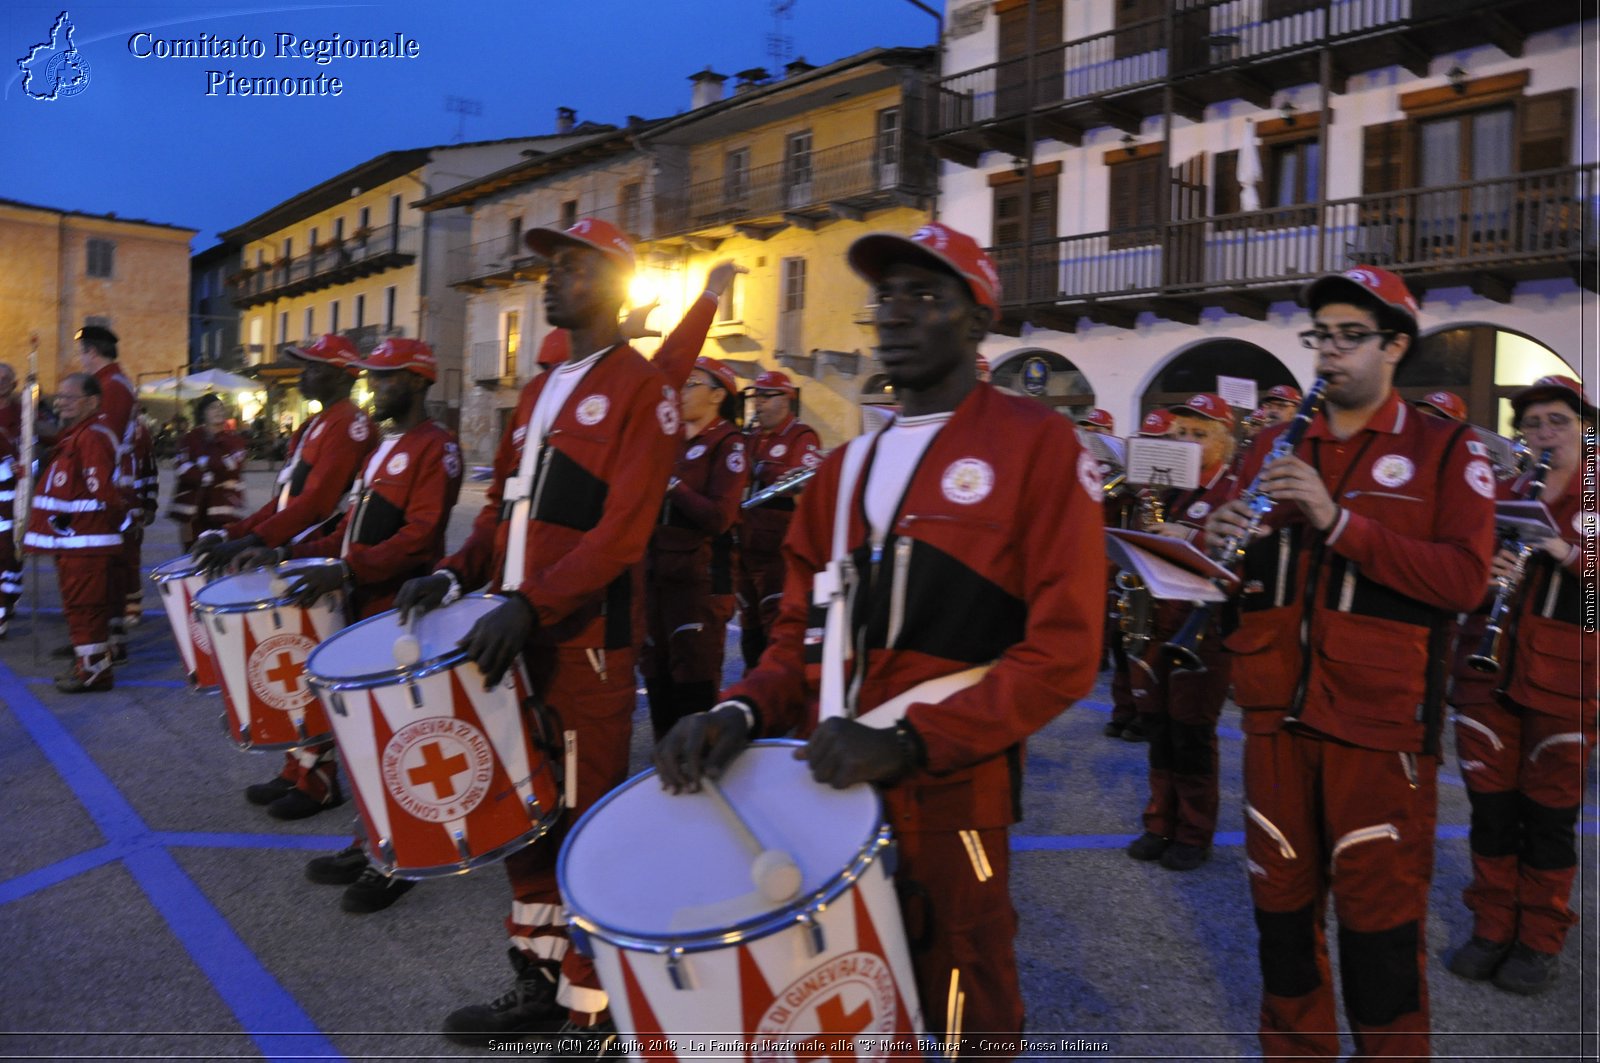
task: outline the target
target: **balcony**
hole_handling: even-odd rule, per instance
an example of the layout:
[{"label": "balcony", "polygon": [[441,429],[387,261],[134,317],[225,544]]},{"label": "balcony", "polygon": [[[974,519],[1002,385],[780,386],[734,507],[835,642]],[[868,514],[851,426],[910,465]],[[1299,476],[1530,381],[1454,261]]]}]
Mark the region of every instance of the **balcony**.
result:
[{"label": "balcony", "polygon": [[1109,125],[1137,135],[1143,119],[1163,114],[1170,90],[1172,112],[1199,122],[1207,105],[1240,98],[1266,109],[1275,91],[1319,81],[1322,51],[1329,52],[1332,91],[1342,92],[1349,76],[1399,64],[1424,77],[1433,57],[1489,43],[1518,57],[1529,34],[1577,21],[1570,6],[1521,0],[1184,0],[1170,14],[1063,44],[1034,55],[1031,89],[1026,57],[1009,59],[944,78],[933,89],[931,145],[943,158],[974,167],[985,150],[1028,156],[1027,121],[1032,118],[1034,136],[1077,145],[1087,129]]},{"label": "balcony", "polygon": [[919,139],[903,139],[899,150],[887,156],[874,137],[812,152],[807,170],[797,170],[783,163],[756,167],[737,174],[694,183],[679,197],[658,197],[656,214],[657,238],[700,233],[739,234],[763,240],[789,226],[813,230],[837,219],[860,221],[873,212],[898,206],[925,207],[935,192],[936,177],[933,161]]},{"label": "balcony", "polygon": [[543,261],[524,245],[519,238],[514,244],[507,235],[482,241],[451,253],[447,274],[447,282],[450,286],[472,291],[482,291],[504,287],[537,277],[543,268]]},{"label": "balcony", "polygon": [[244,271],[229,280],[231,299],[241,309],[353,281],[388,269],[412,264],[418,254],[419,232],[415,227],[384,226],[358,238],[353,236],[300,256]]},{"label": "balcony", "polygon": [[469,376],[478,387],[491,390],[517,387],[520,382],[516,372],[515,360],[508,366],[503,342],[496,340],[475,342],[471,345],[470,352]]},{"label": "balcony", "polygon": [[1518,282],[1570,276],[1590,291],[1596,290],[1597,234],[1600,228],[1600,163],[1505,178],[1289,207],[1126,230],[1085,234],[989,249],[1002,278],[1002,331],[1016,333],[1024,321],[1061,331],[1074,331],[1078,317],[1131,329],[1141,312],[1193,324],[1207,306],[1262,320],[1271,302],[1292,299],[1308,278],[1360,264],[1381,265],[1402,274],[1418,295],[1436,288],[1464,286],[1489,299],[1508,303]]}]

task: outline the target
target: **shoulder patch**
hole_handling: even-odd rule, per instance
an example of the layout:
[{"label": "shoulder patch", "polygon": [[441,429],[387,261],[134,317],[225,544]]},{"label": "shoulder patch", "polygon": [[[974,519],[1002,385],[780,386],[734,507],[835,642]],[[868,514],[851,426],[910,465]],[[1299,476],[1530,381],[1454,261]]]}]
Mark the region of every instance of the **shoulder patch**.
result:
[{"label": "shoulder patch", "polygon": [[941,489],[947,499],[960,505],[972,505],[988,497],[994,487],[995,479],[993,468],[983,460],[969,457],[956,460],[947,467],[941,478]]},{"label": "shoulder patch", "polygon": [[677,402],[672,396],[672,390],[668,388],[663,388],[664,393],[669,396],[656,405],[656,414],[663,433],[668,436],[676,436],[679,432],[681,424]]},{"label": "shoulder patch", "polygon": [[1397,488],[1410,481],[1415,474],[1415,466],[1409,458],[1398,454],[1386,454],[1378,458],[1372,466],[1372,475],[1375,482],[1386,488]]},{"label": "shoulder patch", "polygon": [[406,470],[409,464],[409,455],[403,452],[392,454],[385,467],[386,473],[391,476],[399,476]]},{"label": "shoulder patch", "polygon": [[459,477],[462,471],[462,461],[459,447],[454,441],[446,442],[444,451],[443,464],[448,477],[454,478]]},{"label": "shoulder patch", "polygon": [[1490,499],[1494,499],[1496,495],[1496,483],[1492,468],[1487,461],[1477,459],[1469,462],[1465,469],[1465,478],[1469,486],[1481,496]]},{"label": "shoulder patch", "polygon": [[737,474],[745,472],[746,464],[744,454],[742,448],[736,448],[727,455],[726,462],[727,468],[732,472]]},{"label": "shoulder patch", "polygon": [[1077,476],[1080,484],[1092,500],[1097,504],[1102,503],[1104,497],[1103,482],[1099,462],[1085,449],[1080,451],[1077,462]]},{"label": "shoulder patch", "polygon": [[585,426],[593,426],[601,422],[606,416],[609,410],[609,400],[602,394],[591,394],[580,401],[576,411],[576,416],[579,423]]}]

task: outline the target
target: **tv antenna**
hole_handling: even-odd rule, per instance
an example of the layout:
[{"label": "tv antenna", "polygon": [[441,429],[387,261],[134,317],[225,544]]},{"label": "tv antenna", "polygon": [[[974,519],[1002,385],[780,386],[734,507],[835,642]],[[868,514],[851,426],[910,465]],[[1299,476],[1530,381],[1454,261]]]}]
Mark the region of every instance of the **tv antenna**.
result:
[{"label": "tv antenna", "polygon": [[773,30],[767,37],[769,68],[774,77],[781,77],[783,69],[793,57],[793,39],[788,30],[793,8],[798,0],[771,0],[770,9],[774,21]]},{"label": "tv antenna", "polygon": [[473,99],[453,96],[447,96],[445,106],[447,112],[456,114],[458,118],[454,142],[459,143],[464,139],[464,126],[466,117],[470,116],[477,117],[482,115],[483,110],[481,101]]}]

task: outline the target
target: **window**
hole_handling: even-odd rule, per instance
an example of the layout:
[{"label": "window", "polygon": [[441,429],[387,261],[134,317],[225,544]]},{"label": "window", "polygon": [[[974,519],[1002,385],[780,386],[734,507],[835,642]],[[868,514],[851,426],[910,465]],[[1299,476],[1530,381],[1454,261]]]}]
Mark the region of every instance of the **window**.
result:
[{"label": "window", "polygon": [[289,316],[287,311],[280,312],[278,327],[278,335],[275,342],[281,343],[285,343],[289,342]]},{"label": "window", "polygon": [[397,290],[395,286],[388,286],[385,290],[385,317],[384,322],[386,330],[393,331],[395,324]]},{"label": "window", "polygon": [[312,227],[309,232],[308,245],[308,251],[314,254],[318,251],[319,241],[319,231],[317,227]]},{"label": "window", "polygon": [[370,229],[370,208],[363,207],[359,209],[357,229]]},{"label": "window", "polygon": [[1315,202],[1319,199],[1320,143],[1316,138],[1272,145],[1268,152],[1269,161],[1266,172],[1267,191],[1263,207],[1284,207]]},{"label": "window", "polygon": [[355,296],[354,311],[354,319],[353,326],[359,329],[365,325],[365,294],[359,294]]},{"label": "window", "polygon": [[564,231],[576,224],[578,212],[578,204],[576,200],[563,201],[561,206],[559,228]]},{"label": "window", "polygon": [[211,294],[212,288],[212,277],[210,272],[206,271],[201,274],[198,287],[198,298],[202,301],[208,299]]},{"label": "window", "polygon": [[514,378],[518,375],[518,357],[520,349],[520,311],[507,311],[504,316],[505,320],[505,341],[502,376]]},{"label": "window", "polygon": [[397,194],[390,197],[389,225],[397,230],[400,222],[402,197]]},{"label": "window", "polygon": [[303,337],[308,340],[313,339],[316,335],[314,323],[314,308],[308,307],[304,313],[304,324]]},{"label": "window", "polygon": [[716,319],[717,323],[727,323],[743,321],[743,299],[744,291],[739,276],[736,274],[729,278],[729,283],[719,301]]},{"label": "window", "polygon": [[339,332],[340,326],[340,303],[336,300],[330,303],[330,318],[329,331],[335,333]]},{"label": "window", "polygon": [[891,188],[900,183],[901,135],[899,108],[889,108],[878,112],[875,160],[878,188]]},{"label": "window", "polygon": [[[996,7],[999,23],[999,64],[996,70],[996,92],[995,117],[1018,115],[1028,108],[1027,63],[1030,41],[1035,51],[1033,104],[1038,104],[1060,100],[1063,92],[1064,53],[1061,47],[1064,21],[1062,0],[1038,0],[1032,5],[1026,0],[1002,0]],[[1029,6],[1035,7],[1030,24]]]},{"label": "window", "polygon": [[1118,59],[1153,51],[1161,47],[1165,29],[1166,0],[1115,0],[1115,26],[1116,32],[1114,52]]},{"label": "window", "polygon": [[641,184],[637,182],[622,185],[620,196],[620,214],[621,228],[628,234],[637,235],[642,233],[641,218]]},{"label": "window", "polygon": [[724,161],[724,197],[729,204],[736,204],[745,200],[749,193],[749,148],[741,148],[726,153]]},{"label": "window", "polygon": [[344,220],[342,217],[335,220],[333,238],[335,242],[342,242],[344,237],[345,225]]},{"label": "window", "polygon": [[1032,247],[1025,250],[1029,260],[1027,293],[1028,301],[1053,300],[1056,290],[1057,189],[1061,167],[1059,162],[1035,167],[1033,178],[1033,196],[1028,228],[1025,233],[1023,217],[1025,181],[1008,172],[992,187],[993,257],[1001,276],[1001,291],[1020,296],[1024,294],[1022,268],[1025,252],[1024,241],[1031,233]]},{"label": "window", "polygon": [[790,257],[781,260],[780,279],[780,299],[777,353],[793,355],[803,353],[801,326],[805,304],[806,263],[804,258]]},{"label": "window", "polygon": [[787,203],[791,208],[809,205],[812,195],[812,148],[813,140],[811,131],[807,130],[789,135],[786,142],[784,168],[784,183],[787,194]]},{"label": "window", "polygon": [[1110,194],[1109,211],[1110,247],[1115,249],[1152,244],[1158,240],[1156,231],[1158,199],[1162,192],[1163,160],[1158,153],[1126,161],[1112,159],[1109,176]]},{"label": "window", "polygon": [[282,259],[285,264],[289,263],[293,255],[293,237],[284,238]]},{"label": "window", "polygon": [[522,230],[523,220],[521,215],[508,218],[507,235],[507,254],[512,257],[516,257],[520,254],[522,246]]},{"label": "window", "polygon": [[109,278],[113,276],[114,253],[115,245],[113,241],[90,238],[87,243],[87,276],[101,278]]}]

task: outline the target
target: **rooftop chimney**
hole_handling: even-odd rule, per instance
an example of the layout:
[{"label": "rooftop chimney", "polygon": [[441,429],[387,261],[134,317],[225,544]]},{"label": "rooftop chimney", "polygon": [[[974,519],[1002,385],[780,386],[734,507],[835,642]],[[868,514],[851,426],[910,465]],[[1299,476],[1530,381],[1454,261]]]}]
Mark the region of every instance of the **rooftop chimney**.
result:
[{"label": "rooftop chimney", "polygon": [[803,74],[817,68],[806,61],[803,57],[799,57],[785,65],[785,77],[792,78]]},{"label": "rooftop chimney", "polygon": [[734,76],[739,79],[735,88],[735,95],[740,95],[760,86],[769,76],[767,71],[763,68],[751,68],[744,71],[739,72]]},{"label": "rooftop chimney", "polygon": [[575,123],[576,113],[575,109],[568,107],[557,107],[556,130],[558,134],[568,134],[572,132]]},{"label": "rooftop chimney", "polygon": [[709,104],[719,102],[723,97],[723,86],[727,76],[713,72],[709,66],[702,71],[690,76],[689,80],[693,83],[691,99],[691,109],[698,109]]}]

